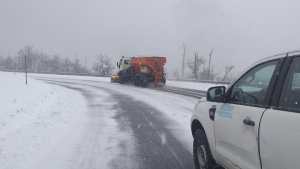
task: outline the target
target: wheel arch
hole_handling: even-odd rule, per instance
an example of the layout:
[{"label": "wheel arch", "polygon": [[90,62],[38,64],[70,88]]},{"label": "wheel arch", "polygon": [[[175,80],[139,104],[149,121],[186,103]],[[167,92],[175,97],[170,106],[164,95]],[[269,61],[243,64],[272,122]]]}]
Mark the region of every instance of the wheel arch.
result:
[{"label": "wheel arch", "polygon": [[207,139],[212,155],[215,160],[215,137],[214,133],[213,122],[208,119],[202,119],[198,116],[193,116],[191,122],[191,130],[193,138],[195,138],[195,133],[197,129],[202,129]]},{"label": "wheel arch", "polygon": [[202,129],[205,133],[205,130],[202,125],[200,121],[198,119],[194,119],[192,122],[191,127],[191,131],[194,138],[194,134],[197,129]]}]

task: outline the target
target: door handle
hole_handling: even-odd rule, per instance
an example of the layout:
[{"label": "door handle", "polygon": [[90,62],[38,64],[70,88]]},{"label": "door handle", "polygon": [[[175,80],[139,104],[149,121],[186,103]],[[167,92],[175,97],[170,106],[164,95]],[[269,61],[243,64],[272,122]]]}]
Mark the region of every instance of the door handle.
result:
[{"label": "door handle", "polygon": [[248,117],[244,119],[243,122],[245,125],[252,126],[252,127],[255,126],[255,122],[249,118]]},{"label": "door handle", "polygon": [[215,119],[216,107],[214,104],[209,110],[209,117],[213,122]]}]

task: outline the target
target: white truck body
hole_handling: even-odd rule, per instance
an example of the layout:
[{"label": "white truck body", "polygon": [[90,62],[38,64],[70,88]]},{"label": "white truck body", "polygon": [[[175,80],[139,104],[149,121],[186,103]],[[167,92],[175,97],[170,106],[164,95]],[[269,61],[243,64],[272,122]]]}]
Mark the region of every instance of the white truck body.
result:
[{"label": "white truck body", "polygon": [[[300,94],[300,81],[297,80],[300,75],[300,57],[297,52],[292,53],[287,53],[268,58],[257,63],[247,71],[235,82],[227,89],[222,101],[211,101],[210,99],[202,98],[195,107],[194,113],[191,124],[192,132],[194,132],[199,125],[194,125],[199,123],[205,132],[211,153],[215,162],[220,165],[228,169],[293,169],[300,168]],[[210,112],[211,108],[215,108],[212,119]]]}]

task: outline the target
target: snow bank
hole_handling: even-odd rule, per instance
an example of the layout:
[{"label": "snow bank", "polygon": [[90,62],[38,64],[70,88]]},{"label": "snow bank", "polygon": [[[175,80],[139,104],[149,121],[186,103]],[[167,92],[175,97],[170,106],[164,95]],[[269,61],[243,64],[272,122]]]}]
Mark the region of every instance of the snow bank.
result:
[{"label": "snow bank", "polygon": [[1,105],[0,120],[0,159],[1,169],[32,169],[39,168],[50,169],[57,168],[61,169],[61,166],[68,166],[71,161],[60,159],[68,159],[73,154],[70,152],[76,148],[76,142],[87,118],[85,117],[86,107],[86,103],[83,97],[77,92],[59,87],[46,84],[35,80],[29,79],[28,85],[25,85],[24,76],[21,74],[8,73],[0,72],[0,101]]}]

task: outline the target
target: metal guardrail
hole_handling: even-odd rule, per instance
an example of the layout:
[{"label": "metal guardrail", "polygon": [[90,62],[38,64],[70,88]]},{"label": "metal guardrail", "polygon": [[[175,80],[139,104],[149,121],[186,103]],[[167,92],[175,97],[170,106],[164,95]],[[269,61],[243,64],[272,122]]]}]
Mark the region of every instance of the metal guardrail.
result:
[{"label": "metal guardrail", "polygon": [[168,92],[169,92],[177,94],[191,97],[198,98],[206,97],[206,91],[197,90],[193,89],[180,88],[178,87],[165,86],[161,88],[154,88],[157,90]]},{"label": "metal guardrail", "polygon": [[222,84],[230,84],[231,82],[224,81],[220,81],[206,80],[201,80],[187,79],[166,79],[172,81],[187,82],[203,83],[207,83]]}]

